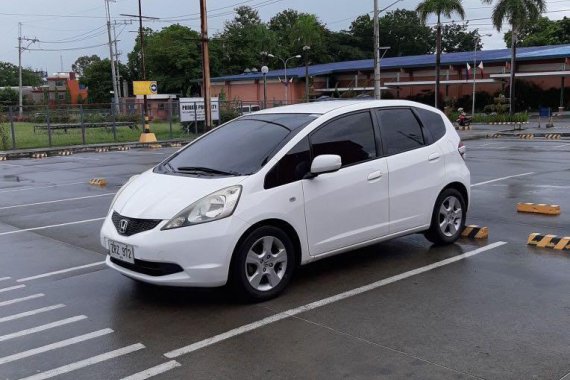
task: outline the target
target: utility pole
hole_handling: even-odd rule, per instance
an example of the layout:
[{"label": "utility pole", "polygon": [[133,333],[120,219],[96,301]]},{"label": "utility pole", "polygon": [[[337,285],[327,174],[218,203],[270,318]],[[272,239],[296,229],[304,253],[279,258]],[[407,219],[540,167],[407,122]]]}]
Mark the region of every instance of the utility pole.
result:
[{"label": "utility pole", "polygon": [[210,69],[208,39],[207,13],[206,0],[200,0],[201,29],[202,58],[203,80],[202,90],[204,99],[205,123],[205,128],[210,129],[212,125],[211,114],[210,79]]},{"label": "utility pole", "polygon": [[23,114],[23,94],[22,71],[22,52],[28,48],[22,46],[22,41],[26,41],[30,42],[28,46],[35,42],[40,41],[36,38],[30,39],[31,38],[22,37],[22,24],[20,21],[18,24],[19,29],[18,44],[18,50],[19,72],[19,116],[21,117]]},{"label": "utility pole", "polygon": [[23,102],[22,75],[22,23],[20,22],[18,23],[19,31],[18,44],[19,66],[19,116],[21,117],[23,114]]},{"label": "utility pole", "polygon": [[118,112],[118,107],[119,103],[117,83],[117,76],[114,57],[113,48],[113,42],[111,34],[111,23],[109,2],[114,0],[104,0],[105,4],[107,23],[107,27],[109,44],[110,58],[112,75],[114,98],[114,107],[116,112]]},{"label": "utility pole", "polygon": [[303,51],[305,56],[305,101],[309,103],[309,76],[308,61],[308,57],[311,47],[307,45],[303,47]]},{"label": "utility pole", "polygon": [[379,19],[378,0],[374,0],[374,99],[381,99],[380,76],[380,56],[379,25]]}]

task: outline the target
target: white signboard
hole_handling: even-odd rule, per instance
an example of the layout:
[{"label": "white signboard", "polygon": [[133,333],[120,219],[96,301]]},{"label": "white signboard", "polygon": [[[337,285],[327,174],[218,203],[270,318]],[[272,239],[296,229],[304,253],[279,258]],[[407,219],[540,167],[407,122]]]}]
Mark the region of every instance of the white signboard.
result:
[{"label": "white signboard", "polygon": [[[180,106],[180,121],[183,122],[205,121],[204,98],[179,98]],[[213,121],[219,121],[219,102],[217,97],[211,97],[211,112]]]}]

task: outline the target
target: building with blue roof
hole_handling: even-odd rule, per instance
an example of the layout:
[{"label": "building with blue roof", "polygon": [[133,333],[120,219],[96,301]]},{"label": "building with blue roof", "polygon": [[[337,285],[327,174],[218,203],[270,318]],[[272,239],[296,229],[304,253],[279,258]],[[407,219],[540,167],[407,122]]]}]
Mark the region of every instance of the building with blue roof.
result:
[{"label": "building with blue roof", "polygon": [[[212,93],[216,96],[223,92],[227,99],[237,99],[246,102],[262,104],[264,97],[264,78],[266,82],[266,99],[270,106],[274,104],[283,104],[288,97],[289,104],[305,100],[305,78],[308,74],[310,86],[309,97],[313,99],[325,96],[348,97],[371,95],[374,84],[373,67],[374,63],[371,59],[320,64],[282,69],[280,60],[274,59],[271,63],[269,72],[265,74],[255,69],[240,74],[212,78]],[[508,90],[511,49],[498,49],[441,54],[441,86],[442,96],[448,99],[471,96],[474,81],[478,90],[492,94]],[[555,88],[560,90],[560,107],[567,104],[564,94],[565,78],[570,76],[570,44],[564,45],[518,48],[516,78],[534,83],[544,90]],[[408,98],[433,92],[435,84],[435,55],[418,55],[384,58],[381,62],[381,86],[385,95],[396,98]]]}]

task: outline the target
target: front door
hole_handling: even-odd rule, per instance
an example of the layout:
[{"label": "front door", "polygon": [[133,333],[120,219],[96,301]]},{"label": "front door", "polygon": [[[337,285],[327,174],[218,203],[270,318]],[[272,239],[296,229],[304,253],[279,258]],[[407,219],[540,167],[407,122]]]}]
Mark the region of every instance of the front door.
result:
[{"label": "front door", "polygon": [[339,171],[320,175],[312,179],[302,180],[303,186],[307,231],[310,252],[313,256],[337,250],[387,235],[389,228],[389,208],[387,159],[378,157],[375,135],[370,112],[365,111],[344,116],[333,120],[311,134],[310,139],[313,158],[322,154],[335,154],[341,156],[342,167]]}]

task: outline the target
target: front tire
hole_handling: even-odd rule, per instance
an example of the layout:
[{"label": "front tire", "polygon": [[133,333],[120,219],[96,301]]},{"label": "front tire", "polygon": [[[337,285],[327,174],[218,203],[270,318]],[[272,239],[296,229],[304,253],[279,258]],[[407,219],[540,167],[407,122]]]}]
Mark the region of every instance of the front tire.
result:
[{"label": "front tire", "polygon": [[230,285],[240,298],[250,301],[258,302],[268,300],[276,296],[283,291],[290,281],[296,265],[294,244],[285,232],[275,226],[262,226],[249,233],[245,239],[237,246],[230,271]]},{"label": "front tire", "polygon": [[425,234],[425,237],[431,242],[437,245],[444,245],[451,244],[458,240],[465,226],[466,212],[466,203],[462,194],[454,188],[448,188],[441,192],[436,201],[432,216],[430,228]]}]

